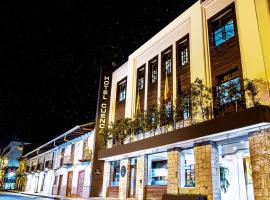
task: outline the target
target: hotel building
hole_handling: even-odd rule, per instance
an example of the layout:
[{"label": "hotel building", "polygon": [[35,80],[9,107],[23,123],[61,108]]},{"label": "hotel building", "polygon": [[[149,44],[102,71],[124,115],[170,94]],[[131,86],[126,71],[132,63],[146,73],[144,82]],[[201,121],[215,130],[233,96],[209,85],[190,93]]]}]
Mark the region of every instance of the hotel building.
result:
[{"label": "hotel building", "polygon": [[95,123],[90,123],[75,127],[45,144],[26,154],[22,158],[26,160],[27,166],[26,170],[27,178],[27,183],[25,189],[26,193],[42,195],[43,196],[49,196],[53,195],[58,196],[76,197],[89,198],[91,188],[92,162],[92,153],[94,142],[94,129]]},{"label": "hotel building", "polygon": [[[270,92],[269,88],[270,70],[270,2],[266,0],[205,0],[198,1],[128,57],[128,61],[107,76],[101,76],[103,92],[100,88],[100,101],[107,100],[106,104],[99,102],[100,115],[97,115],[98,128],[103,129],[109,124],[125,118],[133,118],[139,111],[148,111],[151,107],[156,106],[160,109],[164,107],[167,113],[171,113],[173,107],[178,106],[176,101],[180,96],[186,106],[177,122],[175,127],[169,125],[166,129],[162,124],[153,131],[138,131],[134,134],[128,136],[120,143],[113,139],[106,140],[106,148],[99,150],[97,159],[102,163],[103,176],[102,197],[108,197],[146,199],[161,199],[163,194],[201,194],[207,196],[207,200],[262,200],[270,199]],[[185,91],[192,91],[192,83],[201,80],[204,85],[211,89],[211,95],[205,103],[207,109],[203,111],[202,107],[195,107],[190,96]],[[260,101],[260,105],[251,99],[250,91],[244,90],[247,80],[255,84],[259,91],[255,98]],[[111,81],[111,86],[104,88],[106,79]],[[234,86],[234,94],[230,90],[230,86]],[[199,112],[203,115],[195,114]]]}]

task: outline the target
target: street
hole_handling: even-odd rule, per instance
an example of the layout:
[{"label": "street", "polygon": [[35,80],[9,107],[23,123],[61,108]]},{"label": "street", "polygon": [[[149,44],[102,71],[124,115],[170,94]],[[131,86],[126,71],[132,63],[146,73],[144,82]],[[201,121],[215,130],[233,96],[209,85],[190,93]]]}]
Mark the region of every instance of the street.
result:
[{"label": "street", "polygon": [[48,200],[51,198],[46,198],[34,196],[26,195],[12,193],[6,192],[0,192],[0,200],[29,200],[33,199],[44,200]]}]

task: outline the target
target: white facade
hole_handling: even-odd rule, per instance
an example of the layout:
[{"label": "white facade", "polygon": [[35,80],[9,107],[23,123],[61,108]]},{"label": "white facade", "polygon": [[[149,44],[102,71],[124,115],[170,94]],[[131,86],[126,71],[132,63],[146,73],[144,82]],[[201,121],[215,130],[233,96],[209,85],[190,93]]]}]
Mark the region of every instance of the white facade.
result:
[{"label": "white facade", "polygon": [[[31,193],[35,193],[43,195],[52,195],[67,196],[87,198],[89,195],[91,183],[90,184],[92,169],[92,164],[91,159],[87,160],[83,158],[83,153],[85,144],[87,144],[88,150],[92,151],[94,143],[94,131],[91,131],[77,138],[68,141],[58,146],[56,146],[52,149],[36,156],[32,157],[27,161],[29,165],[29,172],[27,176],[27,181],[26,192]],[[78,183],[79,173],[84,174],[83,182],[81,185],[82,187],[80,191],[78,191]],[[72,179],[69,194],[67,191],[68,177],[68,173],[72,173]],[[44,168],[40,170],[34,170],[38,163],[44,164]],[[73,152],[74,156],[73,161],[74,162],[70,161],[72,145],[74,149]],[[46,167],[46,162],[52,161],[53,165],[50,170],[50,167]],[[64,156],[60,155],[64,148]],[[62,158],[62,164],[60,163]],[[85,140],[87,142],[84,144]]]}]

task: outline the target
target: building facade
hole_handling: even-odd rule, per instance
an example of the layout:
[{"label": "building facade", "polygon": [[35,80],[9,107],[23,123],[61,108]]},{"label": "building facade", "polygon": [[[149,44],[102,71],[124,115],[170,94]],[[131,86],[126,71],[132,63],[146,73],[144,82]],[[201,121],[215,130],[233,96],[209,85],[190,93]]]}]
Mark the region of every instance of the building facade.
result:
[{"label": "building facade", "polygon": [[[123,123],[123,119],[133,120],[141,113],[148,117],[151,127],[143,128],[143,124],[129,132],[125,129],[121,135],[113,130],[107,130],[103,132],[104,149],[99,151],[98,158],[104,161],[102,197],[107,197],[147,199],[161,199],[163,194],[194,194],[207,196],[207,200],[258,200],[270,198],[270,109],[270,92],[269,88],[270,74],[270,21],[269,0],[205,0],[198,1],[142,46],[129,56],[128,61],[113,72],[110,97],[109,122],[116,124]],[[164,111],[163,115],[155,115],[154,109],[159,112]]]},{"label": "building facade", "polygon": [[19,166],[19,159],[22,155],[24,147],[24,146],[28,144],[28,143],[21,142],[17,141],[12,141],[5,147],[4,147],[1,158],[5,159],[0,161],[6,163],[2,163],[0,164],[5,166],[1,171],[3,179],[1,182],[2,182],[2,187],[3,189],[14,190],[15,188],[16,179],[17,175],[16,171]]},{"label": "building facade", "polygon": [[34,150],[23,156],[27,163],[27,184],[25,190],[28,193],[35,193],[47,196],[54,195],[72,197],[80,197],[85,198],[89,197],[91,187],[92,163],[92,153],[94,142],[94,123],[76,126],[76,127]]}]

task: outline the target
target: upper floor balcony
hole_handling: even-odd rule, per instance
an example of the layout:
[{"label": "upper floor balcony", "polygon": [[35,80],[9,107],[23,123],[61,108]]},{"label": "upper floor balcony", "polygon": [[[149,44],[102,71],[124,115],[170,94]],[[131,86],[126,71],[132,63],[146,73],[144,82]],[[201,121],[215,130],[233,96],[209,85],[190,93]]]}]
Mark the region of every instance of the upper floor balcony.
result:
[{"label": "upper floor balcony", "polygon": [[66,155],[65,157],[64,155],[63,161],[63,165],[73,165],[74,163],[74,155]]},{"label": "upper floor balcony", "polygon": [[151,137],[178,130],[204,122],[215,119],[219,119],[234,113],[237,113],[245,110],[251,107],[256,107],[261,105],[259,88],[254,80],[242,80],[238,77],[234,77],[219,84],[217,87],[213,88],[208,87],[199,79],[192,83],[187,91],[183,91],[174,101],[166,100],[161,101],[160,105],[149,108],[148,110],[144,112],[137,110],[137,114],[132,118],[126,118],[115,122],[103,130],[102,135],[104,148],[111,148],[139,141]]}]

